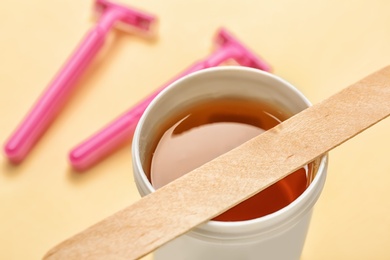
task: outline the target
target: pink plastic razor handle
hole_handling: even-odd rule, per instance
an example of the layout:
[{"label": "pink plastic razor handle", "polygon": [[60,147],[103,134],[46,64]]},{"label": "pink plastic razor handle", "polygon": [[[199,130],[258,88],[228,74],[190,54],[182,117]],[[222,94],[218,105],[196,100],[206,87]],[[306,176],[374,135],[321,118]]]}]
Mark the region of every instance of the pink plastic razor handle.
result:
[{"label": "pink plastic razor handle", "polygon": [[144,111],[149,104],[155,97],[159,93],[170,84],[176,80],[192,72],[211,67],[215,67],[228,60],[232,59],[241,65],[261,69],[261,70],[270,71],[269,65],[255,55],[248,49],[244,46],[229,33],[225,29],[221,29],[217,34],[216,41],[219,47],[215,52],[205,59],[196,63],[167,83],[141,102],[136,105],[103,129],[85,141],[70,152],[69,158],[73,167],[78,170],[85,170],[99,161],[127,140],[131,139],[136,125]]},{"label": "pink plastic razor handle", "polygon": [[10,138],[4,147],[5,153],[9,160],[15,163],[21,162],[26,157],[28,153],[53,120],[65,102],[75,83],[102,46],[107,34],[116,21],[135,26],[139,30],[147,32],[150,28],[151,24],[155,19],[153,16],[119,5],[103,0],[96,1],[98,10],[101,14],[99,21],[95,28],[91,29],[84,38],[82,42],[48,87]]}]

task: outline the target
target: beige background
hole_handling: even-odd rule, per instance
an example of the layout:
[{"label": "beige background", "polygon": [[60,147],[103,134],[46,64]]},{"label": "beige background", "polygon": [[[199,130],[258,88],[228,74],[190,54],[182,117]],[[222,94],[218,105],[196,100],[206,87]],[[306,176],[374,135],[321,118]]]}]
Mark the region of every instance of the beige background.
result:
[{"label": "beige background", "polygon": [[[83,175],[73,172],[67,163],[67,153],[72,147],[114,118],[190,64],[210,53],[214,33],[218,27],[225,26],[244,42],[273,65],[274,73],[295,84],[314,104],[366,75],[390,63],[390,0],[344,1],[281,0],[275,1],[254,0],[226,1],[133,0],[124,2],[159,15],[158,40],[150,42],[119,31],[113,31],[104,49],[81,80],[69,102],[52,126],[21,165],[12,167],[2,155],[0,164],[0,259],[38,259],[51,247],[70,236],[139,199],[132,176],[130,144]],[[390,120],[387,119],[344,145],[331,152],[329,174],[324,191],[316,206],[302,259],[306,260],[335,259],[390,259],[390,173],[389,146]],[[91,8],[93,1],[37,0],[2,0],[0,26],[0,141],[4,142],[76,45],[86,30],[94,24]]]}]

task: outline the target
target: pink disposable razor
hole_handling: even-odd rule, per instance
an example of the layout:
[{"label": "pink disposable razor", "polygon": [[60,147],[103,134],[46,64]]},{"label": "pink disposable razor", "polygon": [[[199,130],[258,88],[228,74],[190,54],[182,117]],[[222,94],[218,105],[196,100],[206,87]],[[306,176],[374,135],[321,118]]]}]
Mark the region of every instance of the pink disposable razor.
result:
[{"label": "pink disposable razor", "polygon": [[157,94],[174,81],[192,72],[211,67],[215,67],[228,60],[232,59],[241,65],[256,68],[267,71],[271,70],[269,65],[255,55],[223,28],[217,33],[216,41],[218,48],[215,52],[203,60],[195,63],[186,70],[164,85],[148,97],[129,110],[106,127],[85,141],[70,152],[70,161],[73,167],[78,170],[85,170],[99,161],[124,142],[132,138],[135,127],[144,111],[148,105],[154,98]]},{"label": "pink disposable razor", "polygon": [[106,0],[97,0],[96,5],[100,18],[96,26],[88,32],[83,41],[54,79],[16,130],[5,145],[4,149],[7,156],[11,161],[17,163],[23,160],[31,149],[53,120],[65,102],[67,97],[75,83],[102,46],[108,33],[113,26],[115,22],[120,21],[122,24],[134,26],[137,30],[147,33],[151,28],[152,23],[155,19],[155,17],[130,8],[112,3]]}]

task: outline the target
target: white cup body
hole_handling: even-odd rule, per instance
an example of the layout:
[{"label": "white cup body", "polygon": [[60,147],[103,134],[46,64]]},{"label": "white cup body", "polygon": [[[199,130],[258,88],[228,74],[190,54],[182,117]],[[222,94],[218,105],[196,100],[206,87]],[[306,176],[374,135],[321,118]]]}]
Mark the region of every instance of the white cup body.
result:
[{"label": "white cup body", "polygon": [[[163,260],[168,259],[172,260],[219,259],[229,260],[244,259],[299,259],[302,251],[313,208],[324,186],[327,169],[327,154],[314,161],[315,176],[306,190],[295,200],[287,206],[273,213],[263,217],[251,220],[231,222],[210,221],[194,229],[157,250],[155,254],[155,259]],[[158,127],[177,111],[191,104],[226,97],[234,97],[255,100],[272,104],[294,114],[298,113],[308,107],[310,103],[294,86],[282,79],[269,73],[254,69],[228,66],[203,70],[189,75],[175,82],[159,94],[148,107],[137,125],[132,147],[134,178],[140,194],[144,196],[155,191],[144,171],[144,165],[151,150],[152,137],[156,136]]]}]

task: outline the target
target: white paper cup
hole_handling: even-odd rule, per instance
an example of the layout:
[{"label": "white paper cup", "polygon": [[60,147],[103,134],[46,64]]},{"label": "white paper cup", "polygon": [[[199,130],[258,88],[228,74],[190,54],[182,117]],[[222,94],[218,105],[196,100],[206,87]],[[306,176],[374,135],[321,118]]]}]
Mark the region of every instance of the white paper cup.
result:
[{"label": "white paper cup", "polygon": [[[323,188],[325,181],[327,169],[327,156],[323,156],[314,162],[315,177],[305,191],[289,205],[271,214],[251,220],[230,222],[210,221],[194,229],[157,250],[154,259],[184,260],[199,259],[203,260],[214,259],[234,260],[241,259],[279,259],[284,260],[299,259],[302,251],[313,208]],[[156,136],[158,127],[176,112],[191,103],[203,102],[226,96],[252,99],[273,104],[295,114],[310,106],[310,102],[293,86],[284,80],[269,73],[254,69],[228,66],[203,70],[186,76],[172,84],[155,98],[146,110],[139,122],[134,135],[132,147],[134,177],[139,193],[143,196],[155,191],[144,171],[144,165],[150,155],[153,137]]]}]

